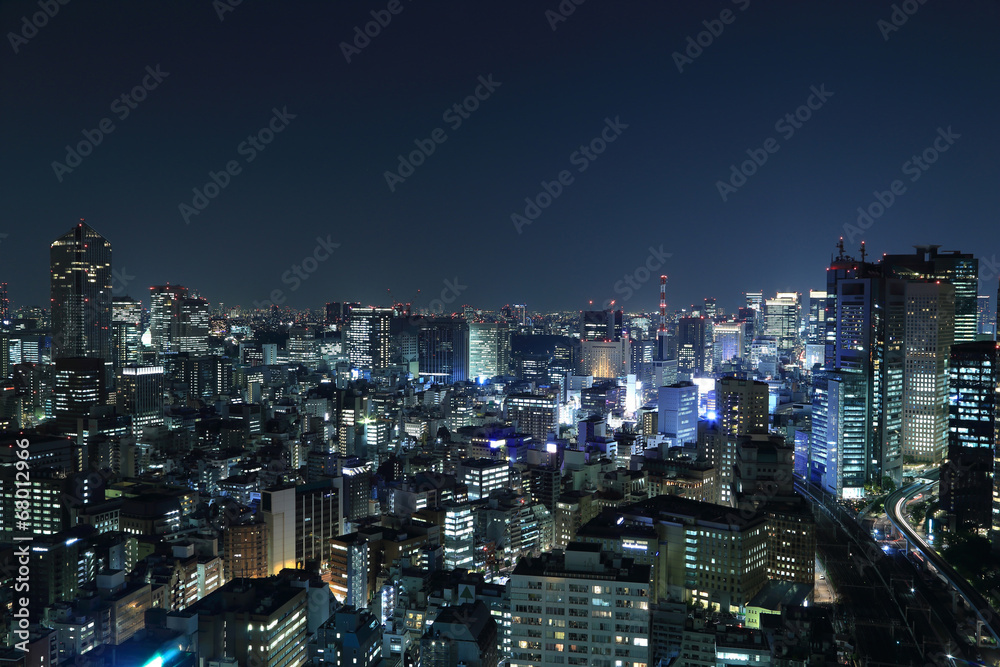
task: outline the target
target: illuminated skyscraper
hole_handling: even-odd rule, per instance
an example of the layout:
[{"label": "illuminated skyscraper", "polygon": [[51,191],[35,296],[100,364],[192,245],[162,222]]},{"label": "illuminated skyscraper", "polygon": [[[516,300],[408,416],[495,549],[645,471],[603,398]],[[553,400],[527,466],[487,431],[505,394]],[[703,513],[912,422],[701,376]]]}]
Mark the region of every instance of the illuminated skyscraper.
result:
[{"label": "illuminated skyscraper", "polygon": [[138,361],[138,356],[141,345],[142,327],[142,304],[137,300],[127,297],[114,297],[112,305],[113,310],[112,315],[113,339],[115,354],[115,367],[119,367]]},{"label": "illuminated skyscraper", "polygon": [[392,308],[351,308],[345,338],[345,347],[351,367],[367,370],[380,370],[390,366],[392,349],[390,331],[390,325],[394,312]]},{"label": "illuminated skyscraper", "polygon": [[717,371],[723,364],[742,359],[745,334],[745,324],[741,322],[725,322],[715,324],[713,328],[714,343],[713,348],[713,363]]},{"label": "illuminated skyscraper", "polygon": [[911,282],[906,285],[906,304],[904,381],[903,392],[903,454],[918,461],[939,462],[944,457],[947,442],[949,410],[948,399],[948,365],[950,348],[954,341],[955,313],[955,287],[945,282]]},{"label": "illuminated skyscraper", "polygon": [[188,296],[188,288],[181,286],[168,284],[163,286],[150,286],[150,325],[151,343],[155,350],[160,353],[174,351],[171,346],[171,329],[173,321],[178,314],[179,303]]},{"label": "illuminated skyscraper", "polygon": [[996,311],[991,305],[991,297],[988,295],[978,295],[978,331],[980,335],[986,335],[995,336],[996,332]]},{"label": "illuminated skyscraper", "polygon": [[508,331],[506,323],[482,322],[469,322],[469,378],[482,377],[491,378],[501,375],[506,375],[509,371],[510,352]]},{"label": "illuminated skyscraper", "polygon": [[778,292],[775,298],[766,300],[764,309],[765,317],[765,335],[774,337],[777,341],[779,353],[786,354],[791,354],[799,343],[799,329],[801,317],[801,301],[799,293],[789,292],[784,293]]},{"label": "illuminated skyscraper", "polygon": [[971,254],[954,251],[940,252],[938,244],[925,246],[915,246],[915,253],[908,255],[887,255],[881,260],[887,275],[910,280],[937,280],[950,283],[954,289],[954,343],[971,342],[975,340],[978,327],[978,260]]},{"label": "illuminated skyscraper", "polygon": [[52,331],[53,359],[72,358],[94,358],[103,360],[109,367],[113,361],[111,321],[112,323],[112,250],[110,242],[83,221],[52,243],[50,249]]},{"label": "illuminated skyscraper", "polygon": [[996,396],[998,376],[997,369],[997,345],[993,340],[952,345],[949,356],[949,417],[947,461],[941,465],[940,506],[955,517],[958,529],[990,529],[994,489],[994,459],[996,455]]}]

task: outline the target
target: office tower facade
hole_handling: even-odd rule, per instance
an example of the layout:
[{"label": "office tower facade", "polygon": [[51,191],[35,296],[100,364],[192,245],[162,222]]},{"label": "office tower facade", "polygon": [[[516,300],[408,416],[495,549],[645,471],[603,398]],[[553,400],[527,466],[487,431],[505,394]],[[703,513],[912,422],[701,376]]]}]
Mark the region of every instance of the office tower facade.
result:
[{"label": "office tower facade", "polygon": [[392,345],[390,329],[394,311],[390,308],[351,308],[347,324],[344,344],[351,367],[369,370],[381,370],[389,366],[392,360]]},{"label": "office tower facade", "polygon": [[510,488],[510,473],[508,461],[504,458],[498,460],[497,459],[467,459],[460,462],[457,468],[456,475],[461,483],[465,484],[468,488],[468,497],[470,501],[488,499],[491,493],[495,491]]},{"label": "office tower facade", "polygon": [[129,297],[114,297],[112,305],[112,316],[114,359],[116,368],[138,361],[141,345],[143,310],[141,302]]},{"label": "office tower facade", "polygon": [[444,562],[446,570],[459,568],[470,569],[474,566],[474,555],[475,537],[474,533],[475,519],[471,505],[467,503],[462,504],[450,502],[445,505],[444,528],[442,532],[444,551]]},{"label": "office tower facade", "polygon": [[54,360],[66,358],[97,358],[110,366],[113,360],[112,337],[112,250],[110,242],[83,221],[52,243],[50,247],[52,340],[52,355]]},{"label": "office tower facade", "polygon": [[685,317],[679,319],[677,327],[677,345],[678,375],[688,379],[697,374],[704,373],[707,369],[705,356],[706,344],[706,328],[705,319],[701,317]]},{"label": "office tower facade", "polygon": [[92,408],[106,403],[107,393],[106,371],[104,360],[97,358],[63,358],[56,361],[53,388],[53,411],[58,428],[65,433],[77,433],[77,420],[89,417]]},{"label": "office tower facade", "polygon": [[592,375],[595,380],[612,380],[627,375],[630,371],[630,364],[629,341],[623,337],[616,340],[587,340],[581,341],[581,372],[585,375]]},{"label": "office tower facade", "polygon": [[223,569],[226,581],[231,581],[237,578],[263,578],[271,574],[268,564],[268,530],[263,520],[246,520],[248,521],[226,526],[222,532]]},{"label": "office tower facade", "polygon": [[549,433],[557,427],[558,407],[556,399],[551,396],[541,396],[530,394],[515,394],[507,397],[505,404],[505,409],[508,421],[515,422],[520,432],[529,433],[537,442],[544,443]]},{"label": "office tower facade", "polygon": [[580,323],[580,340],[607,341],[614,341],[622,338],[624,329],[624,316],[622,310],[603,310],[599,311],[582,311]]},{"label": "office tower facade", "polygon": [[765,320],[765,335],[773,337],[777,340],[779,354],[792,354],[800,343],[799,332],[801,317],[801,298],[798,293],[790,292],[778,292],[774,298],[765,300],[764,310]]},{"label": "office tower facade", "polygon": [[204,354],[208,352],[210,304],[204,297],[190,296],[176,302],[174,315],[169,331],[170,349],[181,353]]},{"label": "office tower facade", "polygon": [[948,365],[950,348],[954,341],[955,311],[955,288],[950,284],[938,281],[928,282],[908,282],[906,286],[906,312],[904,345],[903,426],[903,455],[914,460],[939,463],[945,454],[948,434]]},{"label": "office tower facade", "polygon": [[496,667],[500,662],[498,635],[503,629],[491,615],[490,610],[482,600],[470,603],[448,606],[441,610],[420,641],[421,653],[420,667]]},{"label": "office tower facade", "polygon": [[[512,613],[510,667],[536,667],[558,664],[641,666],[650,664],[649,629],[649,604],[651,600],[650,566],[604,552],[598,544],[570,543],[565,552],[547,553],[538,558],[520,558],[509,581]],[[556,633],[553,639],[538,636],[539,630],[551,626]],[[565,619],[566,627],[550,624],[552,619]]]},{"label": "office tower facade", "polygon": [[962,529],[984,530],[991,527],[994,467],[997,448],[996,395],[998,384],[997,359],[997,344],[993,340],[952,345],[949,356],[949,418],[947,460],[941,464],[940,504],[942,508],[955,518],[956,526]]},{"label": "office tower facade", "polygon": [[510,362],[510,344],[509,331],[505,322],[469,322],[469,379],[481,377],[490,378],[508,374]]},{"label": "office tower facade", "polygon": [[659,388],[658,405],[658,432],[673,440],[673,446],[683,446],[697,441],[699,391],[697,386],[690,382],[682,382]]},{"label": "office tower facade", "polygon": [[466,381],[469,377],[469,326],[465,320],[448,318],[425,318],[420,325],[417,338],[419,374],[423,377],[430,377],[444,384],[452,384]]},{"label": "office tower facade", "polygon": [[996,336],[996,309],[991,305],[992,297],[989,295],[979,295],[977,303],[978,311],[978,333],[982,336]]},{"label": "office tower facade", "polygon": [[871,478],[868,438],[871,420],[868,385],[864,376],[856,371],[819,371],[814,378],[814,385],[809,472],[809,479],[839,498],[861,498],[865,492],[865,486]]},{"label": "office tower facade", "polygon": [[807,344],[817,344],[821,345],[825,343],[826,331],[826,317],[825,319],[826,308],[827,292],[823,290],[810,290],[809,295],[809,314],[806,331],[806,336]]},{"label": "office tower facade", "polygon": [[954,251],[941,252],[938,245],[927,245],[915,247],[915,253],[908,255],[887,255],[883,257],[881,263],[888,275],[909,280],[922,280],[947,282],[953,286],[954,314],[953,336],[955,344],[975,341],[978,328],[978,260],[971,254]]},{"label": "office tower facade", "polygon": [[163,424],[164,388],[164,368],[160,366],[139,366],[132,365],[121,368],[118,373],[117,392],[117,405],[132,418],[132,423],[134,431],[141,431],[142,426]]},{"label": "office tower facade", "polygon": [[151,344],[156,351],[160,353],[175,351],[171,349],[171,328],[181,302],[188,297],[188,288],[181,286],[168,284],[150,287],[150,318],[149,327],[151,338]]},{"label": "office tower facade", "polygon": [[745,335],[745,324],[741,322],[724,322],[713,324],[713,365],[716,370],[720,369],[722,365],[743,359]]},{"label": "office tower facade", "polygon": [[733,467],[736,462],[736,451],[739,437],[755,433],[766,433],[768,429],[769,386],[766,382],[741,379],[734,377],[725,377],[717,380],[715,384],[719,445],[712,463],[716,467],[720,499],[723,504],[732,503],[731,490],[733,478]]},{"label": "office tower facade", "polygon": [[306,588],[277,583],[271,579],[239,579],[230,582],[188,608],[187,612],[197,619],[198,653],[198,664],[228,664],[291,667],[296,667],[308,663],[308,626],[309,596]]}]

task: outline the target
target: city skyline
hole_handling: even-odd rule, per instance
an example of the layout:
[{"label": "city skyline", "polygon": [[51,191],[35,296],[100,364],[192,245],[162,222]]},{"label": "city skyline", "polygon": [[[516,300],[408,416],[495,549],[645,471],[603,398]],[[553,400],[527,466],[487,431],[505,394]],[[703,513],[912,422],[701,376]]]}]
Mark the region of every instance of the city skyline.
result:
[{"label": "city skyline", "polygon": [[[623,9],[589,2],[557,20],[543,7],[515,4],[496,9],[406,4],[363,48],[349,47],[377,7],[314,4],[301,11],[243,5],[228,8],[106,3],[85,10],[68,3],[36,32],[21,25],[36,3],[16,2],[0,6],[0,25],[8,26],[5,78],[22,95],[5,97],[3,177],[9,209],[3,240],[11,299],[19,305],[45,304],[40,261],[47,241],[81,216],[115,243],[120,285],[130,294],[167,282],[196,286],[213,303],[250,305],[280,288],[293,307],[319,307],[332,297],[381,304],[388,288],[400,302],[441,291],[445,279],[468,286],[461,301],[491,307],[518,301],[538,311],[577,310],[615,298],[634,310],[653,310],[659,300],[654,279],[626,291],[622,282],[655,256],[670,279],[669,304],[679,309],[710,295],[731,309],[744,289],[805,292],[820,285],[811,267],[828,259],[837,240],[900,253],[900,231],[914,242],[977,250],[995,266],[992,243],[979,247],[997,204],[997,166],[989,156],[998,132],[990,114],[996,43],[983,35],[1000,13],[996,2],[918,3],[916,12],[893,19],[893,5],[849,2],[827,7],[739,2],[671,8],[656,2]],[[101,140],[72,168],[66,150],[88,139]],[[709,251],[688,230],[709,230],[721,241]],[[596,242],[602,248],[598,264],[577,259]],[[530,278],[508,268],[514,258],[533,269]],[[79,86],[94,69],[105,73],[99,85]],[[498,269],[487,279],[479,269],[494,256]],[[423,146],[421,165],[400,165]],[[254,52],[244,47],[250,35],[267,46]],[[127,36],[127,26],[143,25],[142,40]],[[75,104],[47,106],[65,91]],[[315,271],[283,275],[316,259]],[[533,294],[536,278],[557,289]],[[96,55],[100,43],[115,44],[109,55]],[[182,248],[186,259],[175,263],[170,248]],[[173,35],[190,35],[181,51]]]}]

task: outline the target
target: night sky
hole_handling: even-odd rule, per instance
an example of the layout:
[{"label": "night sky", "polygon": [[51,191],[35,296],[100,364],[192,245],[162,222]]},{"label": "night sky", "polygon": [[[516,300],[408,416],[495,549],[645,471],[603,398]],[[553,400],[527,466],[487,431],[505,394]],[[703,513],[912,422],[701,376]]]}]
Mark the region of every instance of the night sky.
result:
[{"label": "night sky", "polygon": [[[113,242],[117,293],[145,297],[149,284],[187,284],[214,303],[252,305],[280,289],[284,305],[315,308],[327,301],[388,302],[388,294],[422,308],[445,290],[452,302],[491,309],[520,301],[533,310],[577,309],[615,298],[628,310],[655,309],[658,273],[670,274],[669,303],[677,309],[709,295],[731,310],[744,292],[823,288],[825,266],[840,235],[866,240],[872,253],[908,252],[912,245],[934,243],[982,256],[983,294],[994,289],[1000,176],[998,106],[1000,2],[986,0],[912,0],[895,3],[875,0],[678,2],[587,0],[556,23],[559,1],[250,2],[69,1],[39,29],[24,28],[22,18],[40,12],[38,0],[0,1],[0,119],[0,258],[13,305],[48,304],[48,244],[82,217]],[[401,182],[384,175],[440,128],[433,152]],[[896,180],[899,195],[867,230],[844,230]],[[723,201],[717,182],[731,177],[731,166],[764,153],[768,159]],[[542,180],[559,195],[519,232],[512,218],[543,190]],[[634,290],[616,282],[646,264],[653,249],[664,265]],[[102,141],[69,172],[66,147],[84,141],[84,129]],[[193,195],[231,162],[235,173],[210,201]],[[710,27],[721,33],[678,70],[677,56]],[[391,20],[357,50],[354,29],[373,21],[371,11]],[[925,170],[906,163],[938,139],[943,150]],[[602,135],[615,139],[592,159],[573,153]],[[270,124],[281,129],[260,151],[245,141]],[[799,128],[775,123],[812,101]],[[478,91],[467,118],[445,112]],[[120,98],[145,82],[140,103]]]}]

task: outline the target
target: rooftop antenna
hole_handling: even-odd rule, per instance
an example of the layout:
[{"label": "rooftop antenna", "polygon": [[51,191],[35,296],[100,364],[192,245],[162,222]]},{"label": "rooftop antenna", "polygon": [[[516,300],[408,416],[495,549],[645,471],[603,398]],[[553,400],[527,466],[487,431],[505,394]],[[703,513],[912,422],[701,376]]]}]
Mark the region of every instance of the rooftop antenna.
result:
[{"label": "rooftop antenna", "polygon": [[866,248],[865,241],[862,241],[861,244],[860,252],[861,256],[861,262],[863,263],[865,262],[866,254]]}]

